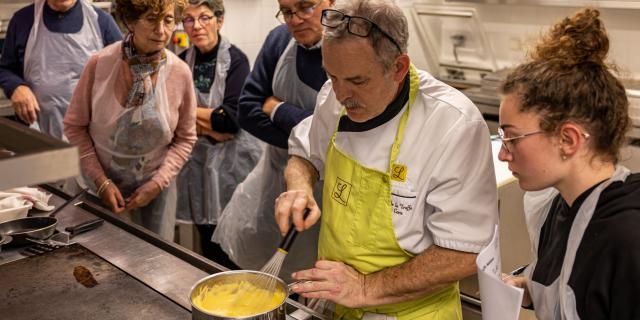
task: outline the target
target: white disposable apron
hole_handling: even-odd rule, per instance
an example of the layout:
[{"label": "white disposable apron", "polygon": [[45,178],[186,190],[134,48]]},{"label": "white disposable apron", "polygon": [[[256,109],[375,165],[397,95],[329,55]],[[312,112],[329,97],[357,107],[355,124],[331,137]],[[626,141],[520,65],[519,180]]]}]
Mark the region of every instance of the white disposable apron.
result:
[{"label": "white disposable apron", "polygon": [[81,30],[75,34],[50,32],[44,24],[43,15],[45,0],[36,0],[34,6],[34,22],[26,45],[24,61],[24,77],[36,97],[41,110],[37,116],[37,122],[31,126],[57,138],[63,139],[63,120],[73,92],[86,62],[91,55],[103,48],[103,44],[99,29],[97,11],[85,0],[79,0],[83,15],[83,21]]},{"label": "white disposable apron", "polygon": [[[536,315],[539,319],[552,320],[575,320],[580,319],[576,307],[575,295],[572,289],[568,284],[573,267],[577,251],[594,212],[602,191],[615,181],[625,181],[630,172],[627,168],[618,165],[614,174],[611,178],[597,186],[585,200],[580,207],[572,224],[561,271],[557,279],[551,284],[547,286],[532,280],[533,273],[537,264],[537,254],[524,272],[527,282],[528,289],[532,299]],[[547,192],[526,194],[525,199],[525,205],[528,225],[532,236],[533,252],[537,253],[540,236],[540,231],[545,222],[554,199],[558,193],[554,188]]]},{"label": "white disposable apron", "polygon": [[[183,221],[192,221],[196,224],[205,224],[216,225],[219,218],[238,184],[243,181],[256,164],[262,152],[264,145],[261,141],[244,131],[239,129],[232,140],[213,144],[205,136],[200,136],[193,148],[190,158],[181,171],[177,179],[178,193],[177,218]],[[217,108],[223,104],[227,76],[231,63],[231,57],[229,51],[231,44],[226,38],[221,36],[217,54],[214,81],[208,93],[203,93],[196,89],[199,107]],[[195,63],[196,47],[190,47],[186,55],[186,61],[192,71]]]},{"label": "white disposable apron", "polygon": [[[255,168],[237,188],[231,200],[225,209],[212,238],[213,241],[219,243],[235,263],[245,269],[259,269],[271,258],[281,240],[281,236],[275,220],[274,206],[275,200],[286,188],[284,177],[284,169],[288,160],[288,150],[267,144],[266,149]],[[303,49],[292,39],[279,59],[274,74],[272,87],[274,96],[285,102],[302,107],[313,112],[318,92],[303,82],[298,76],[296,68],[296,52]],[[319,230],[319,223],[312,228],[299,234],[287,256],[280,274],[288,281],[292,272],[312,267],[316,260],[316,256]],[[314,193],[315,199],[321,200],[321,185],[317,183]]]},{"label": "white disposable apron", "polygon": [[[160,67],[154,88],[155,100],[146,100],[140,107],[126,108],[116,99],[114,90],[116,81],[124,81],[120,66],[123,62],[121,55],[110,55],[98,61],[95,74],[108,74],[105,78],[94,82],[89,131],[96,149],[99,160],[107,175],[118,187],[125,198],[131,194],[140,186],[151,178],[164,161],[164,156],[173,140],[173,132],[169,125],[168,118],[169,105],[166,91],[168,66],[172,65],[175,55],[168,53],[166,62]],[[172,241],[175,221],[175,209],[176,201],[175,182],[166,188],[146,207],[129,212],[133,220],[167,239]]]}]

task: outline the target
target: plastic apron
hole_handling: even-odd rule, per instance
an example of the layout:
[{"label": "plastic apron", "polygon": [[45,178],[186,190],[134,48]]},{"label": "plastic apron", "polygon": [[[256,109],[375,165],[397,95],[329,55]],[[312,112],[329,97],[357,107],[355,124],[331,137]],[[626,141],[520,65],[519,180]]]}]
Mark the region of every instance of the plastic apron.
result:
[{"label": "plastic apron", "polygon": [[[255,168],[237,188],[225,210],[211,240],[220,244],[224,250],[236,264],[245,269],[260,269],[273,256],[281,239],[274,212],[275,200],[286,188],[284,177],[284,169],[288,160],[288,151],[268,144],[266,149]],[[292,39],[278,61],[273,78],[273,94],[283,101],[300,106],[307,110],[314,111],[317,91],[308,86],[299,79],[296,69],[296,53],[299,44]],[[285,260],[280,274],[285,281],[290,281],[292,272],[312,267],[316,260],[317,243],[319,231],[319,224],[299,234]],[[321,199],[321,188],[318,182],[314,191],[315,199]]]},{"label": "plastic apron", "polygon": [[[164,156],[173,140],[173,133],[168,122],[168,111],[169,107],[166,89],[167,83],[167,66],[172,65],[172,60],[178,58],[168,53],[166,63],[160,67],[154,88],[156,100],[145,100],[141,106],[133,108],[124,108],[116,98],[114,91],[116,81],[123,81],[120,67],[123,61],[119,53],[115,57],[108,57],[99,61],[96,67],[96,74],[108,74],[105,78],[94,82],[89,132],[92,137],[108,137],[108,139],[98,139],[92,138],[99,160],[107,175],[119,188],[125,198],[153,176],[164,160]],[[131,219],[168,240],[173,240],[176,198],[175,183],[172,183],[145,207],[130,211]]]},{"label": "plastic apron", "polygon": [[[325,165],[323,209],[318,256],[328,260],[340,261],[353,267],[363,274],[368,274],[409,261],[413,256],[401,248],[396,238],[392,220],[391,171],[399,152],[409,114],[419,88],[419,80],[415,67],[411,66],[410,73],[410,96],[408,106],[402,115],[392,148],[388,172],[383,172],[365,167],[336,147],[335,142],[337,131],[337,126],[328,149]],[[425,319],[462,319],[459,292],[457,283],[428,296],[415,300],[369,308],[351,309],[338,305],[334,314],[335,319]]]},{"label": "plastic apron", "polygon": [[91,55],[104,47],[98,24],[98,16],[92,6],[83,0],[79,0],[83,14],[83,22],[81,30],[75,34],[61,33],[55,33],[48,30],[43,21],[43,13],[45,0],[36,0],[34,7],[34,22],[26,45],[24,61],[24,77],[36,97],[40,107],[40,111],[37,116],[37,122],[31,126],[57,138],[63,139],[63,119],[75,87],[86,62]]},{"label": "plastic apron", "polygon": [[[183,221],[192,221],[197,224],[206,224],[215,225],[224,208],[229,201],[237,185],[244,180],[249,173],[256,165],[264,147],[261,141],[241,129],[232,140],[213,144],[206,137],[200,136],[193,148],[189,161],[185,164],[177,178],[178,193],[177,218]],[[202,93],[196,89],[199,107],[207,106],[213,110],[223,104],[227,76],[231,63],[231,57],[229,51],[231,45],[226,38],[220,37],[214,81],[208,93]],[[186,61],[192,69],[195,63],[196,49],[192,47],[187,50]]]},{"label": "plastic apron", "polygon": [[[537,319],[568,320],[580,319],[576,307],[575,295],[572,289],[568,284],[578,248],[595,210],[602,191],[615,181],[625,181],[630,172],[627,168],[618,165],[614,174],[611,178],[597,186],[585,200],[580,207],[572,224],[561,271],[557,279],[549,287],[531,280],[537,263],[537,254],[535,254],[532,262],[525,271],[525,276],[527,280],[527,286],[533,302]],[[533,252],[537,253],[540,235],[540,231],[549,213],[553,200],[558,193],[555,189],[549,189],[553,191],[532,193],[525,196],[525,208],[533,208],[527,212],[528,223],[532,223],[529,229],[532,236]]]}]

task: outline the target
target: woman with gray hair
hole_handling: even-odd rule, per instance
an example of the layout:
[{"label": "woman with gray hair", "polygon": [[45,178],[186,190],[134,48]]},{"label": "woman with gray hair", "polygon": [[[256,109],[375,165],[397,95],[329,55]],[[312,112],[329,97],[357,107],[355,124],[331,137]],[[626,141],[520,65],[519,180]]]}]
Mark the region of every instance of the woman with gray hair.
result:
[{"label": "woman with gray hair", "polygon": [[244,53],[219,34],[224,21],[225,8],[222,0],[189,0],[189,4],[185,9],[182,16],[183,26],[193,45],[179,56],[192,68],[195,90],[198,102],[196,127],[198,138],[190,158],[178,177],[178,196],[177,219],[194,222],[200,234],[200,241],[204,256],[230,268],[237,268],[219,245],[210,241],[219,217],[237,186],[255,166],[261,154],[263,145],[260,141],[239,128],[237,120],[238,100],[245,80],[250,71],[248,59]]}]

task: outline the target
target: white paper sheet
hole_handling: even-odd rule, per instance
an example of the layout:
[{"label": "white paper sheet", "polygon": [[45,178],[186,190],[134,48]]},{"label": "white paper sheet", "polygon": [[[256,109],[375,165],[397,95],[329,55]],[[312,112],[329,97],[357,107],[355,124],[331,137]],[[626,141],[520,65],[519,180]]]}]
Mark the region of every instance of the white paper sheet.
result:
[{"label": "white paper sheet", "polygon": [[517,320],[519,316],[524,290],[504,283],[501,279],[501,267],[499,239],[499,230],[496,224],[491,242],[478,254],[476,261],[479,285],[482,304],[482,318],[488,320]]}]

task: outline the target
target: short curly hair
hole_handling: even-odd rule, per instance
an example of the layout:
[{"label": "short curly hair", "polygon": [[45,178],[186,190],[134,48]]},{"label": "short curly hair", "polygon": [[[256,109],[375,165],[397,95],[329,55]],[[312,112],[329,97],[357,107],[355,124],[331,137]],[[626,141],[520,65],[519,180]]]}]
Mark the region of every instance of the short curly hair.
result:
[{"label": "short curly hair", "polygon": [[175,17],[180,17],[184,8],[187,6],[187,0],[115,0],[116,4],[115,11],[116,17],[124,24],[132,23],[140,18],[145,13],[149,11],[157,15],[161,14],[167,6],[174,5]]}]

